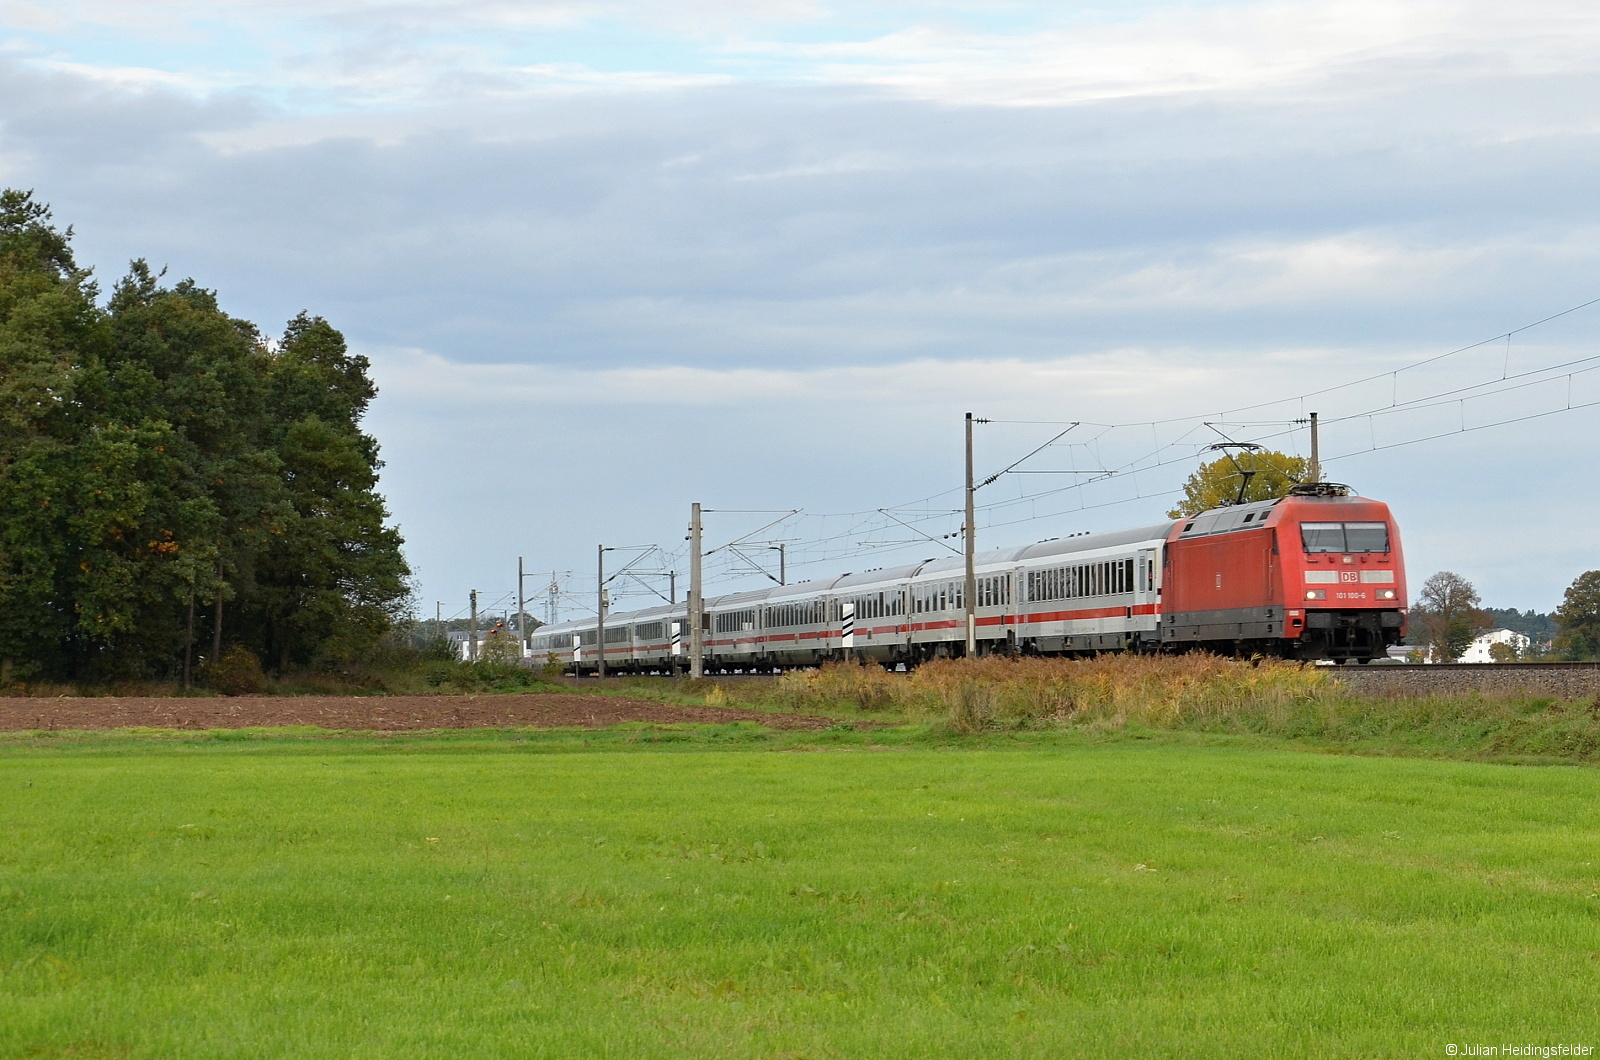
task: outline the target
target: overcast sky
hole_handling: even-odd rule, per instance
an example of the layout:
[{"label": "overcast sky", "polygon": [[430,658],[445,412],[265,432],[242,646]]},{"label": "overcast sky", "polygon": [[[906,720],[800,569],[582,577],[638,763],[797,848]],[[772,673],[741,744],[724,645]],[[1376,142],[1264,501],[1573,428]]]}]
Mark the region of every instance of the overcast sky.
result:
[{"label": "overcast sky", "polygon": [[[767,509],[806,512],[751,539],[787,542],[792,579],[934,556],[958,521],[962,412],[1006,422],[978,428],[979,471],[998,471],[1075,420],[1084,423],[1022,469],[1120,472],[1116,476],[1010,475],[985,488],[979,543],[990,547],[1158,521],[1205,444],[1225,435],[1305,451],[1304,413],[1322,412],[1330,476],[1391,503],[1402,525],[1413,583],[1444,567],[1473,579],[1490,605],[1551,609],[1577,573],[1600,566],[1597,407],[1543,415],[1600,398],[1600,364],[1599,304],[1505,338],[1506,333],[1600,296],[1600,7],[1577,2],[1052,3],[608,2],[0,2],[0,184],[32,188],[77,230],[78,255],[109,285],[138,256],[217,290],[226,309],[275,332],[301,308],[328,317],[372,363],[381,394],[367,424],[384,446],[384,488],[418,574],[420,610],[460,612],[474,586],[490,601],[514,588],[516,559],[564,576],[569,616],[593,596],[595,544],[662,544],[680,570],[689,502],[708,505],[708,545],[760,528]],[[713,558],[711,591],[761,580],[726,550]]]}]

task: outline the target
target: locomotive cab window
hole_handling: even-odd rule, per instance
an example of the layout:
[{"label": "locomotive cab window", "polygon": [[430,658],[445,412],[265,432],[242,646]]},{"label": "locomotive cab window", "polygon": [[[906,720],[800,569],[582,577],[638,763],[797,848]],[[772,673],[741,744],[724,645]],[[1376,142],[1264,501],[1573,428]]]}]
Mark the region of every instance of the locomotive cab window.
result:
[{"label": "locomotive cab window", "polygon": [[1380,522],[1351,522],[1344,524],[1346,551],[1353,552],[1388,552],[1389,548],[1387,524]]},{"label": "locomotive cab window", "polygon": [[1305,552],[1312,553],[1344,552],[1343,524],[1339,523],[1308,523],[1301,523],[1302,536]]},{"label": "locomotive cab window", "polygon": [[1320,523],[1301,523],[1302,537],[1305,551],[1309,553],[1374,552],[1389,552],[1388,525],[1382,522]]}]

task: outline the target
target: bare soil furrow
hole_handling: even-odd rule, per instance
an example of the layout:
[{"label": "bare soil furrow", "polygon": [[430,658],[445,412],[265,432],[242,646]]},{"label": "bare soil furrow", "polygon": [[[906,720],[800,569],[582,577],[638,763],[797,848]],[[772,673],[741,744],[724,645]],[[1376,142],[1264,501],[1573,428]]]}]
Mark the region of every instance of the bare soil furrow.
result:
[{"label": "bare soil furrow", "polygon": [[561,727],[597,728],[627,722],[670,723],[725,723],[750,720],[775,729],[823,729],[833,723],[827,718],[710,707],[680,706],[642,699],[563,693],[466,696],[255,696],[200,698],[122,697],[0,698],[0,730],[94,730],[141,727],[193,730],[257,727],[306,726],[340,730],[402,731],[459,728]]}]

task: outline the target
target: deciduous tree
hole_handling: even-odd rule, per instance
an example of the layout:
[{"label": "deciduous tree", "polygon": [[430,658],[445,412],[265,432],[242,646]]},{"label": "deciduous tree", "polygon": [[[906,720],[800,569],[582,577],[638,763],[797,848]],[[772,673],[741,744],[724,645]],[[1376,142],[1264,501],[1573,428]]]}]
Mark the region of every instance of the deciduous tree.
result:
[{"label": "deciduous tree", "polygon": [[1477,636],[1490,625],[1490,617],[1480,609],[1480,596],[1470,582],[1454,572],[1440,570],[1425,582],[1411,615],[1413,625],[1421,632],[1435,662],[1455,662]]},{"label": "deciduous tree", "polygon": [[74,534],[75,509],[102,502],[94,484],[79,480],[86,461],[83,446],[99,429],[82,405],[80,391],[109,338],[89,272],[77,267],[70,249],[71,232],[55,229],[49,209],[24,191],[0,190],[0,675],[11,676],[16,662],[23,670],[62,667],[81,623],[71,587],[84,572]]},{"label": "deciduous tree", "polygon": [[1184,518],[1240,499],[1240,486],[1248,478],[1243,497],[1244,502],[1264,500],[1285,496],[1294,485],[1303,479],[1307,471],[1307,459],[1274,451],[1261,450],[1244,452],[1236,456],[1226,455],[1203,465],[1192,474],[1184,484],[1184,499],[1167,515],[1172,519]]},{"label": "deciduous tree", "polygon": [[286,511],[256,556],[245,610],[265,657],[277,665],[352,658],[390,627],[409,599],[409,573],[398,532],[386,524],[388,511],[376,488],[380,463],[376,439],[360,430],[360,420],[375,393],[365,357],[349,354],[343,336],[324,320],[302,314],[290,323],[266,369],[271,443],[282,469]]},{"label": "deciduous tree", "polygon": [[1568,659],[1583,660],[1600,658],[1600,569],[1580,574],[1565,592],[1562,604],[1554,614],[1562,631],[1557,639],[1557,649]]}]

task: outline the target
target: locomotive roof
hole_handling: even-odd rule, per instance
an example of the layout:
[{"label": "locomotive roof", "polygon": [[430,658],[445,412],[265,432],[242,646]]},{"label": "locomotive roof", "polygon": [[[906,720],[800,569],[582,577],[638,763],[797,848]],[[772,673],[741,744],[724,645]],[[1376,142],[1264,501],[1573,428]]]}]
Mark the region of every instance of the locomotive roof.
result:
[{"label": "locomotive roof", "polygon": [[1243,526],[1247,515],[1252,519],[1252,526],[1265,524],[1266,516],[1257,513],[1266,512],[1280,503],[1285,498],[1273,498],[1265,500],[1236,505],[1227,505],[1210,509],[1180,521],[1183,525],[1178,537],[1187,539],[1229,532]]},{"label": "locomotive roof", "polygon": [[1178,535],[1181,540],[1226,533],[1242,529],[1251,529],[1268,523],[1266,512],[1282,503],[1295,510],[1296,517],[1340,518],[1339,508],[1356,507],[1367,509],[1374,503],[1371,499],[1352,496],[1293,495],[1243,504],[1213,508],[1181,521],[1184,527]]}]

